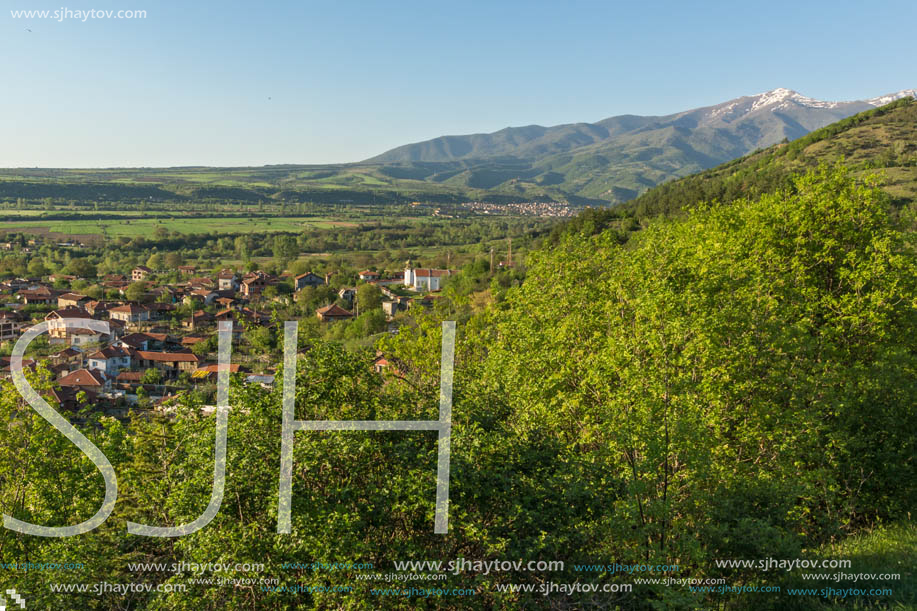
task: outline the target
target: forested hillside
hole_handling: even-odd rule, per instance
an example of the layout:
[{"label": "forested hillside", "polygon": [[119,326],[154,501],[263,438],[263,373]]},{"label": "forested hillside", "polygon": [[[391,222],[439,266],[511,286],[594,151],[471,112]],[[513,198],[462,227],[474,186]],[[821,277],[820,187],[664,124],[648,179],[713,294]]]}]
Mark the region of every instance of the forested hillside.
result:
[{"label": "forested hillside", "polygon": [[662,116],[619,115],[593,123],[579,123],[546,127],[535,125],[504,129],[494,133],[444,137],[401,146],[369,159],[367,163],[384,163],[407,170],[422,165],[430,169],[428,179],[458,188],[484,188],[506,193],[548,195],[570,201],[620,203],[628,200],[665,181],[692,174],[781,141],[795,140],[818,128],[895,99],[915,96],[911,90],[876,99],[850,102],[828,102],[811,99],[784,87],[752,96],[744,96],[713,105]]},{"label": "forested hillside", "polygon": [[912,98],[904,98],[887,106],[858,114],[825,127],[789,143],[782,143],[698,174],[664,184],[625,204],[622,208],[642,217],[659,214],[668,214],[704,201],[728,202],[739,197],[753,196],[792,186],[792,175],[823,162],[833,163],[840,160],[857,174],[881,169],[887,177],[882,186],[896,204],[917,200],[917,104]]},{"label": "forested hillside", "polygon": [[[110,458],[118,477],[120,500],[105,526],[80,537],[49,539],[0,532],[2,561],[86,562],[80,573],[30,571],[16,576],[35,608],[57,607],[48,584],[124,578],[189,587],[184,595],[71,593],[66,600],[78,609],[586,608],[594,605],[627,609],[831,609],[859,603],[839,597],[790,597],[784,592],[725,594],[696,592],[685,586],[636,585],[632,592],[547,598],[536,592],[500,591],[512,584],[540,584],[546,574],[522,570],[450,572],[436,587],[474,590],[464,597],[375,596],[363,570],[323,571],[285,565],[289,562],[368,563],[384,575],[400,560],[509,559],[564,561],[564,567],[547,575],[552,582],[634,583],[634,575],[578,569],[583,564],[678,564],[678,578],[725,578],[731,586],[785,585],[786,573],[716,568],[717,558],[822,558],[831,544],[889,522],[906,534],[917,495],[914,430],[917,426],[917,246],[906,215],[893,214],[883,191],[845,169],[819,169],[793,181],[792,189],[694,210],[674,219],[657,218],[621,246],[613,233],[563,237],[555,249],[530,256],[526,281],[485,311],[460,320],[455,363],[449,535],[433,534],[437,439],[432,432],[298,432],[293,457],[292,534],[276,533],[282,392],[235,384],[231,388],[226,488],[220,512],[204,529],[176,540],[128,536],[124,524],[175,525],[193,520],[208,505],[213,469],[214,421],[188,396],[163,416],[137,418],[130,426],[88,414],[84,430]],[[441,326],[435,316],[421,316],[377,345],[394,368],[382,377],[371,368],[374,353],[349,353],[302,330],[299,340],[296,418],[323,420],[436,419]],[[80,453],[25,405],[6,381],[0,401],[0,505],[6,515],[42,524],[72,524],[92,516],[102,499],[102,477]],[[250,586],[216,588],[193,581],[196,575],[124,568],[133,563],[265,562],[258,575],[230,571],[216,577],[256,578]],[[892,594],[872,599],[877,605],[914,604],[913,563],[893,567],[904,575]],[[256,579],[271,579],[296,591],[267,590]]]},{"label": "forested hillside", "polygon": [[917,104],[911,98],[904,98],[886,106],[858,114],[830,125],[792,142],[785,142],[688,177],[665,183],[624,204],[608,208],[590,208],[554,230],[550,244],[566,233],[593,234],[610,228],[618,231],[622,239],[648,219],[662,215],[676,215],[701,203],[727,203],[743,197],[756,197],[762,194],[794,189],[794,179],[798,174],[821,164],[841,164],[851,169],[854,176],[877,173],[882,177],[881,187],[895,207],[900,208],[917,201]]}]

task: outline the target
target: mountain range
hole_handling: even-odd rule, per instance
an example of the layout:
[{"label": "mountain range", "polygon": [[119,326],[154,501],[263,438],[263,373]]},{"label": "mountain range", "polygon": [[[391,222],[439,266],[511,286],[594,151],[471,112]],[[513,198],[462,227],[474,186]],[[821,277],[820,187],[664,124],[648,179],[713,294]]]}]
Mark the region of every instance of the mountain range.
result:
[{"label": "mountain range", "polygon": [[548,238],[547,245],[556,244],[564,234],[594,234],[611,228],[623,236],[642,227],[648,219],[659,216],[679,216],[686,210],[700,204],[723,205],[742,198],[753,199],[767,193],[792,193],[795,178],[800,174],[818,167],[840,163],[858,180],[868,175],[878,175],[880,188],[887,194],[889,204],[898,209],[912,208],[917,200],[917,101],[907,96],[889,103],[838,121],[788,143],[780,143],[701,172],[656,186],[636,198],[618,206],[587,208],[565,223],[555,226]]},{"label": "mountain range", "polygon": [[493,133],[443,137],[399,147],[362,162],[321,165],[281,165],[235,168],[188,167],[176,168],[43,169],[37,168],[0,169],[0,198],[118,201],[271,201],[365,204],[422,201],[442,203],[469,201],[511,202],[540,200],[561,201],[577,205],[603,206],[632,200],[654,186],[697,173],[787,140],[792,141],[834,122],[906,98],[917,98],[917,88],[863,100],[842,102],[820,101],[785,88],[664,116],[619,115],[593,123],[578,123],[547,127],[537,126],[511,127]]},{"label": "mountain range", "polygon": [[545,127],[536,125],[507,128],[493,133],[442,137],[401,146],[364,161],[368,165],[382,165],[381,172],[450,185],[520,194],[541,190],[547,195],[619,202],[631,199],[648,188],[671,179],[688,175],[786,140],[794,140],[830,123],[904,97],[917,97],[917,90],[911,89],[864,100],[837,102],[817,100],[788,89],[781,88],[750,96],[745,96],[714,105],[663,116],[620,115],[592,123],[579,123]]}]

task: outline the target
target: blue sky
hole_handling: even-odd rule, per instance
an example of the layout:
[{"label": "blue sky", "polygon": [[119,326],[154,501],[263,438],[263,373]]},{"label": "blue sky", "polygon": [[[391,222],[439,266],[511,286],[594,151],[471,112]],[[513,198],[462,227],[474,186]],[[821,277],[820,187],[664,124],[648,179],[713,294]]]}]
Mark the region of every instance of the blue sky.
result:
[{"label": "blue sky", "polygon": [[[513,1],[418,2],[413,0],[328,2],[298,1],[237,2],[150,0],[7,0],[0,16],[0,167],[87,167],[349,162],[367,158],[394,146],[447,134],[489,132],[508,126],[593,121],[618,114],[666,114],[780,87],[828,100],[859,99],[917,86],[917,48],[913,43],[917,4],[912,0],[871,5],[864,2],[671,2]],[[14,19],[11,10],[146,10],[146,19]]]}]

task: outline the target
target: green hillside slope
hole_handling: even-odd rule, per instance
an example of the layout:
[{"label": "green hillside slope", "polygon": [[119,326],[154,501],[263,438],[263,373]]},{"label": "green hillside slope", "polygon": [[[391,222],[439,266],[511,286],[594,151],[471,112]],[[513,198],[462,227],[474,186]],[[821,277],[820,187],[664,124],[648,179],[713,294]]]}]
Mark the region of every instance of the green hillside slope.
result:
[{"label": "green hillside slope", "polygon": [[855,115],[815,131],[793,142],[779,144],[691,176],[665,183],[624,204],[609,208],[594,208],[586,210],[552,232],[549,242],[554,244],[565,233],[594,234],[609,228],[619,230],[624,240],[628,231],[639,228],[646,219],[657,216],[676,214],[701,202],[728,202],[744,197],[749,198],[791,187],[793,177],[806,169],[822,164],[844,163],[857,177],[869,172],[885,174],[883,188],[897,207],[917,201],[917,102],[911,99],[901,99],[886,106]]},{"label": "green hillside slope", "polygon": [[508,128],[489,134],[453,135],[401,146],[367,160],[367,164],[382,164],[407,171],[422,163],[449,177],[445,182],[455,188],[484,188],[492,191],[532,197],[543,195],[569,201],[620,203],[631,199],[656,185],[674,178],[684,177],[782,141],[800,138],[813,130],[874,107],[874,102],[818,102],[786,89],[779,89],[665,116],[618,115],[593,124],[579,123],[551,127],[531,126]]},{"label": "green hillside slope", "polygon": [[832,163],[841,161],[857,173],[873,170],[883,170],[886,176],[885,190],[898,205],[917,199],[917,104],[911,99],[902,99],[886,106],[858,114],[813,132],[793,142],[780,144],[724,164],[707,171],[661,185],[621,207],[641,217],[673,212],[702,201],[729,201],[742,197],[753,196],[787,186],[793,174],[823,162]]},{"label": "green hillside slope", "polygon": [[[665,116],[617,116],[594,123],[577,123],[551,127],[531,126],[504,129],[494,133],[443,137],[397,148],[362,163],[318,165],[281,165],[258,167],[198,167],[110,169],[0,169],[0,199],[54,199],[128,202],[206,200],[254,203],[264,200],[327,203],[353,202],[369,204],[374,202],[549,201],[564,201],[574,205],[601,206],[629,201],[666,181],[691,175],[783,140],[792,141],[837,120],[873,107],[874,101],[833,103],[814,101],[789,90],[777,90]],[[913,89],[895,95],[913,96]]]}]

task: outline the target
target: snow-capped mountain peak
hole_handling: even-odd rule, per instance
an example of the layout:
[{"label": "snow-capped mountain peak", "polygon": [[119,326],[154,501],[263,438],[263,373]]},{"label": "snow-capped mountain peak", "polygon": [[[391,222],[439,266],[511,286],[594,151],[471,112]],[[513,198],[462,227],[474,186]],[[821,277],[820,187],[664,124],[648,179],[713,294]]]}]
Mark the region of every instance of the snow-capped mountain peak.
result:
[{"label": "snow-capped mountain peak", "polygon": [[752,106],[752,110],[756,110],[767,106],[780,103],[800,95],[796,92],[785,88],[778,88],[773,90],[752,96],[755,100]]},{"label": "snow-capped mountain peak", "polygon": [[755,113],[766,113],[794,108],[805,109],[833,110],[849,103],[829,101],[823,101],[808,97],[787,88],[779,88],[749,96],[744,96],[713,107],[709,111],[709,120],[729,123]]},{"label": "snow-capped mountain peak", "polygon": [[753,112],[760,109],[776,105],[784,106],[790,103],[812,108],[836,108],[840,102],[827,101],[823,101],[804,96],[795,91],[784,88],[778,88],[773,90],[752,96],[755,100],[750,110]]},{"label": "snow-capped mountain peak", "polygon": [[865,102],[873,106],[881,106],[906,97],[912,97],[917,98],[917,89],[909,89],[866,100]]},{"label": "snow-capped mountain peak", "polygon": [[[804,96],[795,91],[783,87],[749,97],[754,101],[749,111],[750,112],[769,107],[785,107],[790,103],[811,108],[836,108],[848,102],[824,101]],[[908,89],[865,100],[860,100],[859,102],[878,107],[902,98],[909,97],[917,98],[917,89]]]}]

